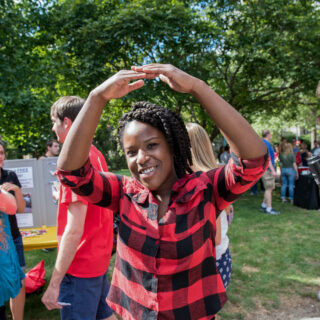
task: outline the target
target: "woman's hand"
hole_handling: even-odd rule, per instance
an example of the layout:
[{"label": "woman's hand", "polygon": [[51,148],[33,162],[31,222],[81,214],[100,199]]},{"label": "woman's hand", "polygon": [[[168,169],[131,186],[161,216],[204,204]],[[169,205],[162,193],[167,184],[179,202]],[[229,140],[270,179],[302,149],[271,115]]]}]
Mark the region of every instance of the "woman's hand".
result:
[{"label": "woman's hand", "polygon": [[136,90],[140,88],[144,85],[144,81],[141,79],[153,79],[157,76],[151,73],[147,74],[144,72],[136,72],[132,70],[122,70],[117,73],[108,79],[92,91],[92,94],[96,95],[102,99],[106,102],[112,99],[120,98],[126,95],[132,91]]},{"label": "woman's hand", "polygon": [[20,190],[19,186],[16,185],[12,183],[8,182],[5,183],[1,185],[2,190],[4,190],[8,192],[11,191],[15,192],[19,190]]},{"label": "woman's hand", "polygon": [[154,75],[154,78],[158,77],[164,82],[169,85],[171,89],[181,93],[192,93],[195,89],[197,85],[202,81],[192,76],[170,64],[149,64],[142,66],[133,66],[131,69],[137,72],[143,72],[149,75]]},{"label": "woman's hand", "polygon": [[5,183],[1,185],[2,190],[9,192],[11,191],[14,192],[14,196],[17,204],[17,213],[21,213],[24,212],[26,204],[26,203],[23,197],[22,191],[20,187],[12,183],[8,182]]},{"label": "woman's hand", "polygon": [[0,188],[0,211],[1,211],[8,214],[15,214],[17,209],[17,204],[15,199],[13,195],[8,192],[4,189],[1,187],[4,185],[1,185]]}]

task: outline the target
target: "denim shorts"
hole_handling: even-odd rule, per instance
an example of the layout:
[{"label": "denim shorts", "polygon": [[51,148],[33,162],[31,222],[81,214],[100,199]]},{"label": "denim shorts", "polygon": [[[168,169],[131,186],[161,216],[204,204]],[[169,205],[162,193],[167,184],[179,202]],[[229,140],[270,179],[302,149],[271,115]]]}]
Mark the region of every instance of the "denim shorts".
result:
[{"label": "denim shorts", "polygon": [[60,286],[59,302],[70,303],[70,306],[65,306],[60,310],[61,320],[101,320],[110,317],[113,313],[112,309],[106,304],[106,298],[109,291],[109,283],[107,277],[107,272],[103,275],[98,277],[88,278],[82,278],[76,277],[66,274]]},{"label": "denim shorts", "polygon": [[15,245],[16,249],[18,255],[19,263],[23,271],[24,271],[26,267],[25,263],[24,250],[22,238],[21,236],[20,236],[13,240]]}]

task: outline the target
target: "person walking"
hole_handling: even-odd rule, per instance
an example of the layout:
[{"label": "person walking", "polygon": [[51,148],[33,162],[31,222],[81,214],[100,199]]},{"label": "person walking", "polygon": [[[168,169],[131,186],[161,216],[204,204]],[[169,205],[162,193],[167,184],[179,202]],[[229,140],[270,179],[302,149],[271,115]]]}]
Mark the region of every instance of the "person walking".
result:
[{"label": "person walking", "polygon": [[260,208],[260,211],[267,214],[274,215],[278,215],[281,213],[280,212],[273,209],[272,204],[272,193],[275,188],[275,179],[277,175],[275,167],[275,157],[273,148],[271,144],[271,140],[272,136],[271,132],[267,129],[265,129],[262,133],[263,140],[268,149],[268,152],[270,156],[271,161],[269,162],[269,166],[262,178],[263,184],[265,189],[264,194],[264,198]]}]

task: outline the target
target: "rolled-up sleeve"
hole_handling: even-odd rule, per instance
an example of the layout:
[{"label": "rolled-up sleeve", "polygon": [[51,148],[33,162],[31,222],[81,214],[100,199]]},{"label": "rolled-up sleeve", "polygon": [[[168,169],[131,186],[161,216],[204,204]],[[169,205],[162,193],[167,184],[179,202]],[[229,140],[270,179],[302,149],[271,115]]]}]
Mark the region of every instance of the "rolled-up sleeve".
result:
[{"label": "rolled-up sleeve", "polygon": [[89,158],[84,166],[79,169],[71,171],[66,171],[59,169],[56,172],[58,178],[61,184],[71,189],[75,193],[82,197],[86,201],[95,205],[107,208],[113,211],[118,211],[119,207],[121,177],[110,172],[100,172],[91,166]]},{"label": "rolled-up sleeve", "polygon": [[261,157],[254,159],[246,160],[242,160],[232,153],[230,160],[226,165],[216,170],[209,171],[208,174],[210,179],[213,183],[213,193],[216,206],[218,210],[222,210],[239,198],[246,191],[255,184],[264,173],[268,167],[270,159],[268,153]]}]

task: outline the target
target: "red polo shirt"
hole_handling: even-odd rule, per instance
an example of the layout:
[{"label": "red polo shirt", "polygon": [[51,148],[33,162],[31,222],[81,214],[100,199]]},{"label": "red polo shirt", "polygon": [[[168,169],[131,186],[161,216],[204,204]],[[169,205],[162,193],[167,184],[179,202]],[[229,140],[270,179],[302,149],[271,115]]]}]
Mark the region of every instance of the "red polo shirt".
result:
[{"label": "red polo shirt", "polygon": [[[67,222],[67,212],[69,203],[80,201],[88,206],[84,227],[83,234],[75,256],[67,272],[67,273],[77,277],[84,278],[102,276],[107,270],[112,251],[113,239],[113,212],[105,208],[99,207],[87,202],[81,197],[75,193],[68,187],[60,185],[60,196],[57,219],[57,233],[58,239],[63,235]],[[91,146],[89,157],[92,166],[98,170],[107,172],[108,168],[105,160],[102,154],[93,146]]]}]

